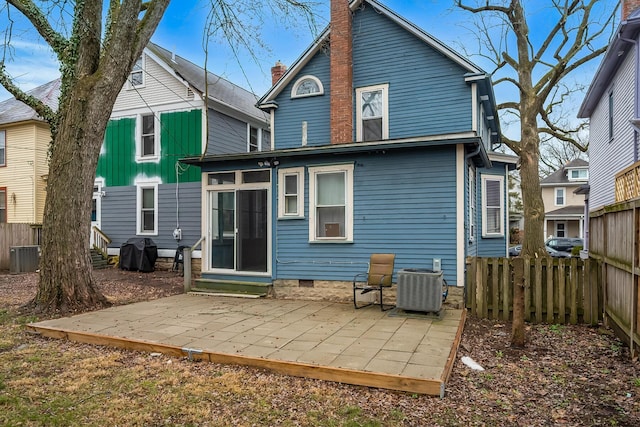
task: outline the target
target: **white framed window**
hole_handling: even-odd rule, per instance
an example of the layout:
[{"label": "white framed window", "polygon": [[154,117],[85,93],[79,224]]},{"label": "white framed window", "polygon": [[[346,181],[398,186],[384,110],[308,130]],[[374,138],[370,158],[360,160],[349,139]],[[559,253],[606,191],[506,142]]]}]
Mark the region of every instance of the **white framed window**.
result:
[{"label": "white framed window", "polygon": [[555,195],[554,199],[555,203],[555,206],[564,206],[566,202],[566,190],[563,186],[559,188],[555,188],[555,192],[554,190]]},{"label": "white framed window", "polygon": [[612,140],[614,136],[614,97],[613,90],[611,90],[608,95],[608,132],[609,140]]},{"label": "white framed window", "polygon": [[159,159],[160,149],[160,124],[158,119],[154,113],[145,113],[137,116],[136,125],[136,160],[144,162],[145,161],[156,161]]},{"label": "white framed window", "polygon": [[588,180],[588,170],[586,169],[570,169],[568,179],[571,181],[579,181]]},{"label": "white framed window", "polygon": [[281,169],[278,172],[279,193],[278,204],[278,218],[304,218],[304,167]]},{"label": "white framed window", "polygon": [[0,166],[6,166],[6,131],[4,130],[0,130]]},{"label": "white framed window", "polygon": [[388,121],[388,83],[381,85],[371,86],[356,89],[356,140],[361,142],[364,141],[376,141],[388,139],[389,128]]},{"label": "white framed window", "polygon": [[504,237],[504,216],[503,212],[504,200],[504,176],[482,175],[482,233],[483,237]]},{"label": "white framed window", "polygon": [[353,242],[353,164],[337,165],[312,167],[308,167],[309,181],[309,241],[314,242]]},{"label": "white framed window", "polygon": [[144,87],[145,83],[144,72],[144,55],[137,59],[130,73],[128,80],[129,89],[133,89],[137,88]]},{"label": "white framed window", "polygon": [[322,83],[317,77],[310,75],[306,75],[299,78],[294,84],[291,91],[291,98],[298,98],[322,95],[324,94],[324,91]]},{"label": "white framed window", "polygon": [[255,152],[262,151],[262,129],[254,127],[248,124],[247,125],[247,152]]},{"label": "white framed window", "polygon": [[137,190],[137,207],[136,224],[137,234],[142,235],[158,235],[158,181],[142,181],[136,182]]},{"label": "white framed window", "polygon": [[469,241],[473,242],[475,238],[476,202],[476,182],[475,169],[472,167],[468,167],[468,175],[469,207],[468,211],[469,213]]}]

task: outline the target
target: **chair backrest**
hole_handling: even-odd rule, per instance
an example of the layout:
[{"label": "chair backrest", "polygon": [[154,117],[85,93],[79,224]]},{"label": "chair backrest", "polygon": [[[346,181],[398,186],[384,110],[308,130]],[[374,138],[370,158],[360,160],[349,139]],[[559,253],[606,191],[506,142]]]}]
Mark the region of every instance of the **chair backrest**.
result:
[{"label": "chair backrest", "polygon": [[392,277],[394,268],[395,254],[372,254],[370,258],[370,262],[368,276],[368,284],[373,285],[380,285],[388,287],[392,285]]}]

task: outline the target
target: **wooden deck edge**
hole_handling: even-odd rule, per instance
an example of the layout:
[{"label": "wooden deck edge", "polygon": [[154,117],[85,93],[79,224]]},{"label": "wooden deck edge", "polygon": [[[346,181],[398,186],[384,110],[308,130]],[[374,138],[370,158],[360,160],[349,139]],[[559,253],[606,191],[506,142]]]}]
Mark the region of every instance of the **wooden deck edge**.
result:
[{"label": "wooden deck edge", "polygon": [[444,387],[448,381],[452,373],[456,358],[458,349],[461,341],[464,328],[466,322],[467,310],[463,309],[461,313],[461,318],[459,323],[457,332],[451,347],[450,353],[447,360],[441,379],[442,385],[443,383],[443,388],[441,397],[444,397]]},{"label": "wooden deck edge", "polygon": [[194,359],[208,361],[213,363],[242,365],[265,369],[282,374],[362,386],[387,389],[443,397],[444,385],[442,379],[425,379],[342,368],[322,366],[296,362],[282,361],[262,358],[188,349],[176,346],[156,343],[140,340],[114,337],[86,332],[72,331],[29,324],[27,328],[45,337],[63,339],[83,343],[113,347],[129,350],[145,352],[156,352],[175,357],[184,357],[188,354],[188,350],[192,351],[191,355]]}]

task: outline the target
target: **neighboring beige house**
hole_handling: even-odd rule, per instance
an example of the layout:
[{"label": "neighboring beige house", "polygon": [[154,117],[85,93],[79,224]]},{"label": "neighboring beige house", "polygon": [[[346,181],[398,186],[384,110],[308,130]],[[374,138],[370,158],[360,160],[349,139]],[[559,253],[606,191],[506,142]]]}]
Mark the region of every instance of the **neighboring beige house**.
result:
[{"label": "neighboring beige house", "polygon": [[[41,224],[42,220],[46,193],[45,189],[48,170],[47,154],[51,138],[48,124],[32,109],[14,98],[0,102],[0,223],[20,223]],[[60,89],[60,80],[58,79],[27,92],[57,110]]]},{"label": "neighboring beige house", "polygon": [[542,193],[545,210],[545,219],[544,230],[545,236],[585,238],[585,194],[576,194],[575,191],[588,182],[589,174],[589,163],[581,159],[574,159],[541,181]]}]

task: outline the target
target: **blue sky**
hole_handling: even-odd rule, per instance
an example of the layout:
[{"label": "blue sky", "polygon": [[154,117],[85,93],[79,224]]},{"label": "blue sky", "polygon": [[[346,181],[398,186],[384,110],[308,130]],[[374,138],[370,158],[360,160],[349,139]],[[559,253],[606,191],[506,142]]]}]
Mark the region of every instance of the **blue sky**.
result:
[{"label": "blue sky", "polygon": [[[231,48],[225,40],[210,39],[208,69],[241,86],[248,88],[260,96],[268,90],[271,84],[270,67],[278,60],[289,66],[312,43],[314,36],[304,22],[299,20],[287,28],[266,15],[263,22],[256,23],[261,29],[255,37],[261,37],[268,49],[258,49],[257,62],[242,51],[239,60],[235,57]],[[459,51],[462,43],[473,51],[478,42],[469,32],[471,14],[452,8],[453,0],[379,0],[385,5],[435,37]],[[156,43],[199,65],[204,65],[204,53],[202,36],[209,0],[172,0],[169,7],[152,40]],[[17,44],[14,36],[15,61],[6,64],[9,71],[27,90],[56,78],[58,74],[58,66],[52,54],[39,44],[35,35],[22,38]],[[537,14],[537,18],[530,23],[533,38],[544,34],[544,30],[536,31],[550,21],[542,1],[526,1],[525,5]],[[317,0],[316,16],[319,32],[328,24],[329,0]],[[584,69],[576,79],[589,82],[599,63],[598,59]],[[490,72],[490,65],[478,57],[470,57],[472,61]],[[616,0],[604,0],[600,4],[606,11],[615,8]],[[5,91],[0,89],[0,101],[11,96]],[[3,15],[0,19],[0,27],[6,27],[6,19]],[[502,97],[497,89],[498,101]]]}]

